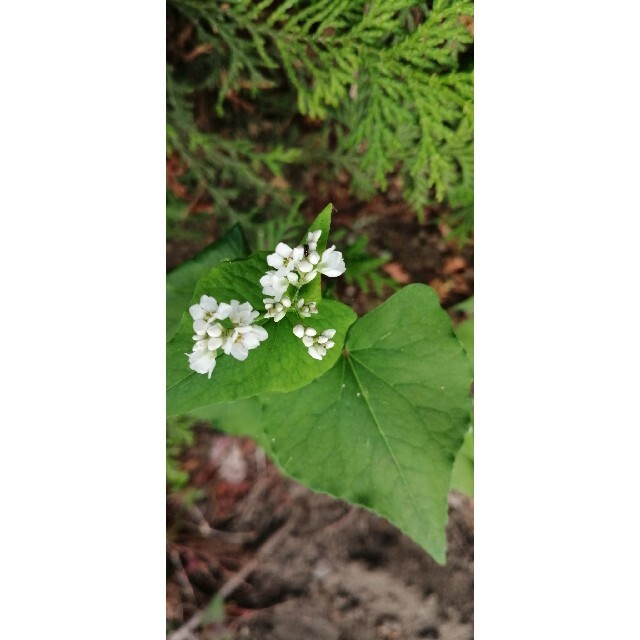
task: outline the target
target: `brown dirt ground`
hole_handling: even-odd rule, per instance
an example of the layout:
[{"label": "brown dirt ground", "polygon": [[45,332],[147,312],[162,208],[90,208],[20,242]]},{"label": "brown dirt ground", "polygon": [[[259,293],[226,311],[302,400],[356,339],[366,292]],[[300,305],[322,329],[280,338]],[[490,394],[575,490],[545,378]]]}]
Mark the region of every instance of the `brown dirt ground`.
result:
[{"label": "brown dirt ground", "polygon": [[280,640],[400,640],[436,638],[443,640],[472,640],[473,634],[473,501],[455,492],[450,497],[450,519],[448,527],[448,558],[445,566],[438,565],[419,547],[381,517],[323,494],[314,493],[282,475],[250,440],[226,436],[204,425],[197,428],[197,443],[185,453],[181,463],[191,474],[190,486],[199,496],[192,504],[178,496],[170,497],[168,511],[168,546],[167,617],[169,629],[174,630],[199,613],[220,592],[228,597],[215,622],[205,624],[190,634],[169,634],[169,638]]}]

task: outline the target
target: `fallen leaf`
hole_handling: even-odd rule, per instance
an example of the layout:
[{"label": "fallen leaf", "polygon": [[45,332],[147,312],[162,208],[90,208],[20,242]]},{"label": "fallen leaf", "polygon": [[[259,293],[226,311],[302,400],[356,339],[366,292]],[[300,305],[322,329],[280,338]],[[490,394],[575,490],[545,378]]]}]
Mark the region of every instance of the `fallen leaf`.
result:
[{"label": "fallen leaf", "polygon": [[461,256],[453,256],[445,259],[442,270],[444,274],[449,275],[453,274],[460,271],[464,271],[467,265],[466,260]]},{"label": "fallen leaf", "polygon": [[392,262],[384,265],[383,269],[392,279],[401,284],[408,284],[411,280],[411,276],[404,268],[400,263],[396,262]]},{"label": "fallen leaf", "polygon": [[452,281],[444,281],[438,278],[437,278],[428,283],[436,292],[439,298],[441,304],[443,304],[448,298],[452,288]]}]

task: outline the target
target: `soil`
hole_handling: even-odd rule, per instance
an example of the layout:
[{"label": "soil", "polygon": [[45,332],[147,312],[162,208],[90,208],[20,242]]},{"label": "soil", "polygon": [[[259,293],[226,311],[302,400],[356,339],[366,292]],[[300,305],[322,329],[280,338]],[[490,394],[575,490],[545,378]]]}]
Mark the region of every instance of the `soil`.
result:
[{"label": "soil", "polygon": [[[394,526],[370,512],[323,494],[315,493],[282,475],[250,440],[222,435],[207,425],[198,426],[196,443],[182,458],[183,468],[189,471],[191,500],[183,495],[170,497],[168,511],[168,550],[167,615],[170,640],[194,638],[240,640],[400,640],[438,638],[445,640],[472,640],[473,634],[473,501],[457,493],[450,494],[447,565],[441,566]],[[190,629],[186,624],[206,608],[217,593],[227,596],[214,621]]]}]

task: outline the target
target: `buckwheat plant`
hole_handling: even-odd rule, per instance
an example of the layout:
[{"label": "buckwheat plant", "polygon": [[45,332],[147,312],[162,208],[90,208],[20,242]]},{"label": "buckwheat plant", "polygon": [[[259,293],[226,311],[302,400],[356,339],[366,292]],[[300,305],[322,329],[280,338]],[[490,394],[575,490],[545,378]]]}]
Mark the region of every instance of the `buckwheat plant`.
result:
[{"label": "buckwheat plant", "polygon": [[[238,228],[168,277],[168,314],[183,299],[182,322],[167,345],[167,407],[169,415],[190,414],[211,420],[217,426],[232,433],[252,436],[285,472],[313,488],[364,506],[387,518],[421,545],[439,562],[444,562],[448,494],[453,464],[469,425],[471,365],[433,289],[422,284],[407,285],[361,319],[346,304],[322,295],[322,279],[340,277],[348,267],[336,246],[328,246],[332,207],[325,207],[295,247],[280,241],[272,252],[250,252]],[[192,291],[190,306],[183,296]]]}]

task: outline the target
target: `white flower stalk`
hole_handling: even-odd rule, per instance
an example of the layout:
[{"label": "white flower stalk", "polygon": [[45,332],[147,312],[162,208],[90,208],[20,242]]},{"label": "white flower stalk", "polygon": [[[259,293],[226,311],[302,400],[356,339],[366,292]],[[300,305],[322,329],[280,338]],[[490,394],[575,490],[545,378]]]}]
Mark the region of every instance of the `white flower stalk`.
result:
[{"label": "white flower stalk", "polygon": [[329,329],[324,331],[318,336],[316,329],[309,327],[305,328],[302,324],[298,324],[293,328],[293,332],[296,337],[300,338],[305,347],[307,347],[309,355],[315,359],[322,360],[326,354],[328,349],[332,348],[335,344],[331,339],[336,334],[336,329]]}]

